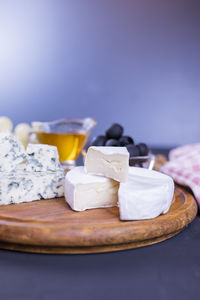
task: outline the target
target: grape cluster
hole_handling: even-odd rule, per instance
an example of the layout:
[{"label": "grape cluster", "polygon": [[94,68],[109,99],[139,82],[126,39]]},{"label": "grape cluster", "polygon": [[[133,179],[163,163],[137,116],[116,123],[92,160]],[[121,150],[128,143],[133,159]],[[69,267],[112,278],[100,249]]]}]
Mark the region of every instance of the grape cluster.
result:
[{"label": "grape cluster", "polygon": [[149,150],[148,146],[144,143],[140,143],[135,145],[133,138],[129,136],[123,135],[124,130],[122,126],[119,124],[115,123],[110,127],[106,130],[105,135],[100,135],[98,136],[92,141],[91,146],[111,146],[126,147],[130,155],[130,157],[147,156],[149,154]]},{"label": "grape cluster", "polygon": [[[25,147],[26,147],[29,140],[29,136],[31,131],[31,128],[29,124],[25,123],[19,123],[14,129],[13,133],[17,138],[17,139],[23,143]],[[13,125],[12,120],[7,117],[3,116],[0,116],[0,132],[12,132],[13,128]]]}]

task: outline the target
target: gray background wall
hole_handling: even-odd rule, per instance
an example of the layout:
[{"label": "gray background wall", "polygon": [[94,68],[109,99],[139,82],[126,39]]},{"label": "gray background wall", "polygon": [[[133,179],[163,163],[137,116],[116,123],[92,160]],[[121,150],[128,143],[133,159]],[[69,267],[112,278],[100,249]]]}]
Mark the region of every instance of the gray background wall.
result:
[{"label": "gray background wall", "polygon": [[116,121],[122,123],[126,129],[126,133],[134,136],[137,141],[145,141],[151,145],[162,146],[175,145],[200,141],[200,5],[200,1],[188,0],[81,0],[57,0],[51,1],[39,0],[21,1],[0,0],[0,115],[7,115],[13,119],[14,123],[36,120],[51,120],[66,117],[79,117],[92,116],[99,122],[93,134],[102,133],[106,126]]}]

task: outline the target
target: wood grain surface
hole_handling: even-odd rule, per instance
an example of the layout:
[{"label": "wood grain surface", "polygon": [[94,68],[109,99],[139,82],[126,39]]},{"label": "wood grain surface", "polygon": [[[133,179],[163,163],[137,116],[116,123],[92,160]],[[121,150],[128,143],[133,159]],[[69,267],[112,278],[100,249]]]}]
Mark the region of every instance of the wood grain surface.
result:
[{"label": "wood grain surface", "polygon": [[162,241],[171,237],[179,232],[194,219],[197,213],[197,206],[193,196],[181,188],[177,187],[175,193],[172,205],[168,213],[151,220],[131,221],[119,221],[119,211],[117,207],[89,210],[82,212],[75,212],[70,209],[64,198],[58,198],[4,206],[0,206],[0,248],[22,251],[45,253],[92,253],[123,250],[149,245]]}]

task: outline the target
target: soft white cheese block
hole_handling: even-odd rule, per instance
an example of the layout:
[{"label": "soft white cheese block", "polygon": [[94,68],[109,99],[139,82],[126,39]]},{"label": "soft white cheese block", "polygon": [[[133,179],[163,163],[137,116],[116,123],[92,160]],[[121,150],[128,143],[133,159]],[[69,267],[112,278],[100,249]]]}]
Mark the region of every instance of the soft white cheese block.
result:
[{"label": "soft white cheese block", "polygon": [[0,205],[5,205],[15,203],[26,202],[30,202],[35,200],[46,199],[64,196],[64,170],[59,170],[55,172],[29,172],[25,171],[5,172],[0,172]]},{"label": "soft white cheese block", "polygon": [[43,144],[28,144],[27,151],[27,171],[33,171],[37,172],[48,171],[55,171],[59,168],[60,168],[59,156],[58,154],[57,147]]},{"label": "soft white cheese block", "polygon": [[0,133],[0,171],[10,171],[15,170],[18,165],[19,164],[23,162],[26,158],[27,157],[25,149],[21,142],[17,140],[17,138],[10,133],[6,132],[8,133]]},{"label": "soft white cheese block", "polygon": [[154,218],[162,214],[166,213],[169,209],[173,198],[174,192],[174,183],[172,178],[159,172],[154,171],[142,168],[130,167],[129,170],[128,179],[126,183],[121,183],[119,189],[118,193],[118,197],[120,213],[120,220],[132,220],[149,219]]},{"label": "soft white cheese block", "polygon": [[99,176],[92,175],[90,174],[86,174],[83,166],[81,167],[76,167],[74,168],[66,174],[65,183],[65,197],[67,202],[73,210],[78,211],[82,211],[87,209],[107,207],[113,206],[117,205],[119,183],[111,179]]},{"label": "soft white cheese block", "polygon": [[85,171],[92,174],[99,175],[114,179],[115,180],[120,182],[124,182],[127,180],[129,164],[129,154],[126,148],[127,147],[106,147],[102,146],[102,147],[93,146],[88,149],[85,161]]}]

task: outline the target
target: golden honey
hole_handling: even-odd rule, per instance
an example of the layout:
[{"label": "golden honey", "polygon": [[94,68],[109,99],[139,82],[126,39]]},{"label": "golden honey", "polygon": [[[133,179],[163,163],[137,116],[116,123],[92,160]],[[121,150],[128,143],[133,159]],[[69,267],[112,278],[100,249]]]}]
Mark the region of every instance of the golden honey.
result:
[{"label": "golden honey", "polygon": [[88,138],[88,134],[76,133],[54,133],[36,132],[37,137],[40,143],[45,144],[52,145],[57,147],[59,153],[59,157],[61,162],[67,161],[76,160],[79,155],[81,151],[84,147],[86,143]]}]

